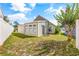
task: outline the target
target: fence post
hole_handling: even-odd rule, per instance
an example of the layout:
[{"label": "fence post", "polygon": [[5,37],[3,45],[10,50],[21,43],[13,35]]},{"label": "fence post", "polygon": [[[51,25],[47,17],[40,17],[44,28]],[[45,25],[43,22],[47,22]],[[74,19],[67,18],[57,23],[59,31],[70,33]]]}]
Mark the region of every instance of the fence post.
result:
[{"label": "fence post", "polygon": [[77,19],[76,22],[76,48],[78,48],[79,50],[79,19]]}]

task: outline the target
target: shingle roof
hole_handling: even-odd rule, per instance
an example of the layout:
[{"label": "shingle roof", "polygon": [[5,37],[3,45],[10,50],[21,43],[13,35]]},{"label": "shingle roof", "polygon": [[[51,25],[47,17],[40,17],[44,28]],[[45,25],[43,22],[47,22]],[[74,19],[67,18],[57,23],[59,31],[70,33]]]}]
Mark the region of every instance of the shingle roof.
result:
[{"label": "shingle roof", "polygon": [[46,20],[46,19],[39,15],[39,17],[38,15],[34,21],[45,20]]},{"label": "shingle roof", "polygon": [[55,25],[43,17],[39,15],[39,17],[38,15],[34,21],[38,21],[43,20],[47,21],[55,26]]}]

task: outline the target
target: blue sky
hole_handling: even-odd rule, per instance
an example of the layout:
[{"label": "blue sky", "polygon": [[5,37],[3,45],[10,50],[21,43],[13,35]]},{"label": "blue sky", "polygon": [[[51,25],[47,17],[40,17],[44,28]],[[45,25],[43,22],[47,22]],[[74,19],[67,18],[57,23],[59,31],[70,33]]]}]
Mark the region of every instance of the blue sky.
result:
[{"label": "blue sky", "polygon": [[53,15],[60,13],[61,8],[62,9],[65,10],[66,4],[67,3],[19,3],[21,4],[17,3],[0,3],[0,8],[2,8],[3,12],[3,13],[6,17],[7,15],[11,23],[13,23],[15,21],[19,22],[21,24],[28,22],[31,22],[32,21],[39,15],[43,16],[45,18],[51,22],[57,25],[57,21],[54,19]]}]

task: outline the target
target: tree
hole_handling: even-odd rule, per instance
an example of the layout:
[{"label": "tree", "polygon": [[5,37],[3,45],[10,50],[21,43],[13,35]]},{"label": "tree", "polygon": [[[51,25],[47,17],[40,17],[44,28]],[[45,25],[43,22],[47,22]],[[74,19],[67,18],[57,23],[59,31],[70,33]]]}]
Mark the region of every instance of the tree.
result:
[{"label": "tree", "polygon": [[58,19],[59,24],[60,22],[61,24],[65,29],[66,33],[67,31],[68,41],[71,41],[72,37],[72,32],[75,27],[75,21],[78,17],[79,9],[79,5],[77,4],[72,4],[72,6],[71,6],[67,4],[65,12],[64,10],[59,11],[62,13],[58,14],[57,14],[54,16],[57,21]]},{"label": "tree", "polygon": [[60,26],[58,25],[59,26],[55,26],[55,34],[59,34],[61,30],[60,31]]},{"label": "tree", "polygon": [[9,20],[7,16],[4,16],[3,20],[4,18],[4,21],[9,22]]},{"label": "tree", "polygon": [[18,31],[18,27],[19,23],[16,21],[14,23],[14,29],[15,27],[14,32]]}]

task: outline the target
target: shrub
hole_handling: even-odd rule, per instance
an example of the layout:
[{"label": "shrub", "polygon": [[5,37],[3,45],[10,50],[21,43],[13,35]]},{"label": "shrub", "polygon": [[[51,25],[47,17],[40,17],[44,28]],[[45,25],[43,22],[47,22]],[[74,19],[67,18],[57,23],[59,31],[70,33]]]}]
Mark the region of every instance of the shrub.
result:
[{"label": "shrub", "polygon": [[57,26],[55,28],[55,34],[59,34],[60,32],[60,28],[61,27]]}]

